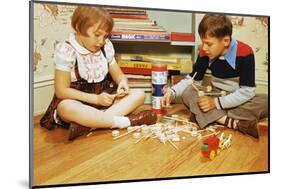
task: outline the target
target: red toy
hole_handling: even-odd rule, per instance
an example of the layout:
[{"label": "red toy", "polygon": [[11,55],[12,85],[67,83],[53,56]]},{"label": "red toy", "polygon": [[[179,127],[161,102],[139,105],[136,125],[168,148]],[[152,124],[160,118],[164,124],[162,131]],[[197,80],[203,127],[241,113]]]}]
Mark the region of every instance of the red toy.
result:
[{"label": "red toy", "polygon": [[220,153],[220,139],[215,135],[214,135],[210,137],[204,141],[203,140],[203,145],[201,147],[201,151],[204,156],[210,158],[208,159],[212,160],[214,159],[216,155]]}]

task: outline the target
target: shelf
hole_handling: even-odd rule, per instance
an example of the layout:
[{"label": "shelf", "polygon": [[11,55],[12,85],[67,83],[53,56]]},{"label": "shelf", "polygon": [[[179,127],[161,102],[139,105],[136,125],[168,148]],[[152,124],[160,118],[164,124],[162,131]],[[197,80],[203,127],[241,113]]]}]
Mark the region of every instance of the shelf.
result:
[{"label": "shelf", "polygon": [[181,41],[171,41],[170,44],[176,46],[195,46],[195,42],[191,42]]}]

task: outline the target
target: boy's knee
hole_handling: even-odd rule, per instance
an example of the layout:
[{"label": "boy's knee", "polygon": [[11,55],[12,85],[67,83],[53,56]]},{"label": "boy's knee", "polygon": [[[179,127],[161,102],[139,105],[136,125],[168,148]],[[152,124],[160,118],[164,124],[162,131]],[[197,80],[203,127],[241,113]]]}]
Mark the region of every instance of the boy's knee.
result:
[{"label": "boy's knee", "polygon": [[192,94],[193,96],[192,92],[193,94],[192,87],[187,87],[183,92],[182,94],[182,98],[181,96],[183,102],[185,105],[189,105],[189,101]]}]

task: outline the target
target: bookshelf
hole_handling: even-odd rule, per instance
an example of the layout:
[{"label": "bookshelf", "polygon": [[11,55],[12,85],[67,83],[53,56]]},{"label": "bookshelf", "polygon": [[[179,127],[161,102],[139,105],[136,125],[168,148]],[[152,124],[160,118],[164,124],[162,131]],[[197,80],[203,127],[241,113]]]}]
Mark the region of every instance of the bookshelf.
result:
[{"label": "bookshelf", "polygon": [[[191,72],[192,67],[192,63],[195,59],[196,49],[196,43],[194,23],[195,17],[193,13],[170,11],[156,10],[145,10],[139,18],[140,10],[131,18],[127,15],[129,14],[135,14],[129,8],[128,10],[126,10],[131,13],[123,12],[128,20],[122,24],[122,19],[125,16],[121,16],[122,18],[115,18],[115,28],[113,28],[111,39],[114,45],[116,54],[120,54],[147,55],[163,57],[174,57],[180,60],[182,68],[177,74],[184,75]],[[146,91],[146,98],[145,103],[147,104],[151,103],[151,86],[144,84],[142,88]],[[140,88],[141,84],[136,84],[134,88]],[[153,26],[148,26],[151,22]],[[134,78],[134,82],[138,80]],[[116,62],[119,62],[118,57]],[[129,86],[130,84],[130,78],[129,80]],[[144,15],[146,15],[146,20]]]}]

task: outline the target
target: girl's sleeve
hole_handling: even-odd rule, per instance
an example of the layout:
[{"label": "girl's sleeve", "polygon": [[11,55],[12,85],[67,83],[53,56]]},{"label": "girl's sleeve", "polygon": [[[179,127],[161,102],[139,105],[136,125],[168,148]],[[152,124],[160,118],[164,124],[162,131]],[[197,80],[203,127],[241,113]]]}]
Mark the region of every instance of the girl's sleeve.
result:
[{"label": "girl's sleeve", "polygon": [[75,51],[72,46],[64,42],[65,43],[60,43],[56,46],[54,54],[54,58],[55,68],[59,70],[64,71],[71,72],[72,69],[76,59],[76,55]]},{"label": "girl's sleeve", "polygon": [[105,56],[107,60],[107,61],[109,64],[110,65],[114,63],[116,63],[115,56],[114,58],[115,52],[112,42],[108,39],[106,39],[106,42],[104,46]]}]

